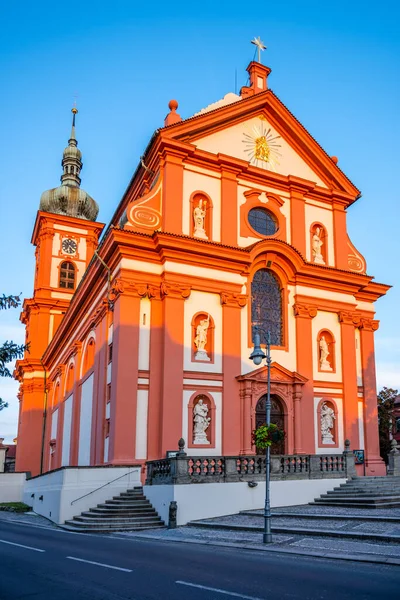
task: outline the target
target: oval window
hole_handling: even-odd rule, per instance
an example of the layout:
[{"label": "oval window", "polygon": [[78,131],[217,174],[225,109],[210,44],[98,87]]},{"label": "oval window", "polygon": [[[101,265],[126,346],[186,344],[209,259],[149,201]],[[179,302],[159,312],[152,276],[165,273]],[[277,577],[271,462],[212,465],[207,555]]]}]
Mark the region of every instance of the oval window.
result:
[{"label": "oval window", "polygon": [[248,221],[252,228],[260,234],[266,236],[274,235],[278,229],[278,224],[275,215],[269,211],[263,208],[254,208],[249,211],[248,216]]}]

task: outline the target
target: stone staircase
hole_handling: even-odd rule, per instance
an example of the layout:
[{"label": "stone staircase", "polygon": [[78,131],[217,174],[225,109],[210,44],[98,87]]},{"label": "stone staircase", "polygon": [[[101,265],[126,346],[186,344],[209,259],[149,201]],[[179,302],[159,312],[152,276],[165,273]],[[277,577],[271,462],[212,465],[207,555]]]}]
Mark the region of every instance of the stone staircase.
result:
[{"label": "stone staircase", "polygon": [[350,508],[366,508],[370,509],[389,508],[400,508],[400,477],[360,477],[350,479],[346,483],[339,486],[315,499],[311,504],[321,506],[330,506]]},{"label": "stone staircase", "polygon": [[143,530],[147,529],[160,528],[165,526],[158,514],[151,504],[144,495],[141,487],[136,487],[126,491],[99,505],[66,522],[62,527],[67,530],[78,532],[101,532],[122,531]]}]

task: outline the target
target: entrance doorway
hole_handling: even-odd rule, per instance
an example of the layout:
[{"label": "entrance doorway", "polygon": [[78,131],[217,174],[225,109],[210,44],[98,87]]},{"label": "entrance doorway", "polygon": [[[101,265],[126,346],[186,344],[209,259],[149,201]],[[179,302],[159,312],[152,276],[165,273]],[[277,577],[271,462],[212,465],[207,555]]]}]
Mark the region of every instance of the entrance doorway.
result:
[{"label": "entrance doorway", "polygon": [[[284,415],[282,403],[278,397],[274,395],[271,395],[271,423],[277,425],[279,429],[284,429]],[[257,428],[266,423],[266,405],[267,395],[263,395],[257,402],[255,414],[255,427]],[[274,443],[271,447],[271,454],[285,454],[285,439],[278,443]],[[266,451],[256,449],[257,454],[264,454]]]}]

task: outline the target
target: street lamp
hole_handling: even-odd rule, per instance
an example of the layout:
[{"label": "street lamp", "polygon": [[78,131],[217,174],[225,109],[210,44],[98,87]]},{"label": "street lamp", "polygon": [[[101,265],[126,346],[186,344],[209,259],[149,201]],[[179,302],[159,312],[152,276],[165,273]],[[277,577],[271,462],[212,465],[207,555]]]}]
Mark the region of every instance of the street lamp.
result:
[{"label": "street lamp", "polygon": [[[266,424],[268,428],[270,424],[271,410],[270,381],[271,369],[271,361],[270,348],[271,346],[270,333],[268,330],[267,334],[266,347],[267,353],[265,354],[261,347],[261,337],[257,331],[254,335],[254,348],[249,358],[253,361],[257,367],[261,364],[263,359],[266,359],[267,371],[267,390],[266,413]],[[264,512],[264,523],[263,544],[272,543],[271,520],[270,491],[270,448],[269,444],[266,448],[266,461],[265,465],[266,471],[266,488]]]}]

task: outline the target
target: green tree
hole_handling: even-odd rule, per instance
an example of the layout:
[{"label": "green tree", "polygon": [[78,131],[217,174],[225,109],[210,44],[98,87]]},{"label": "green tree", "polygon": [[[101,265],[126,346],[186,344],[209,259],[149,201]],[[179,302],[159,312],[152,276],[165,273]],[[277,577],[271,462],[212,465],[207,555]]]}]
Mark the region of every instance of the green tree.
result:
[{"label": "green tree", "polygon": [[387,463],[390,449],[391,433],[392,435],[394,425],[393,418],[394,402],[398,394],[398,390],[390,388],[384,387],[380,391],[377,397],[378,405],[379,438],[381,456]]},{"label": "green tree", "polygon": [[[12,361],[23,357],[25,350],[28,350],[28,346],[23,344],[19,345],[11,341],[5,341],[0,347],[0,377],[12,377],[12,373],[6,365]],[[12,308],[17,308],[21,303],[20,296],[6,296],[3,294],[0,298],[0,310],[4,310]],[[8,407],[8,403],[4,401],[0,397],[0,411]]]}]

